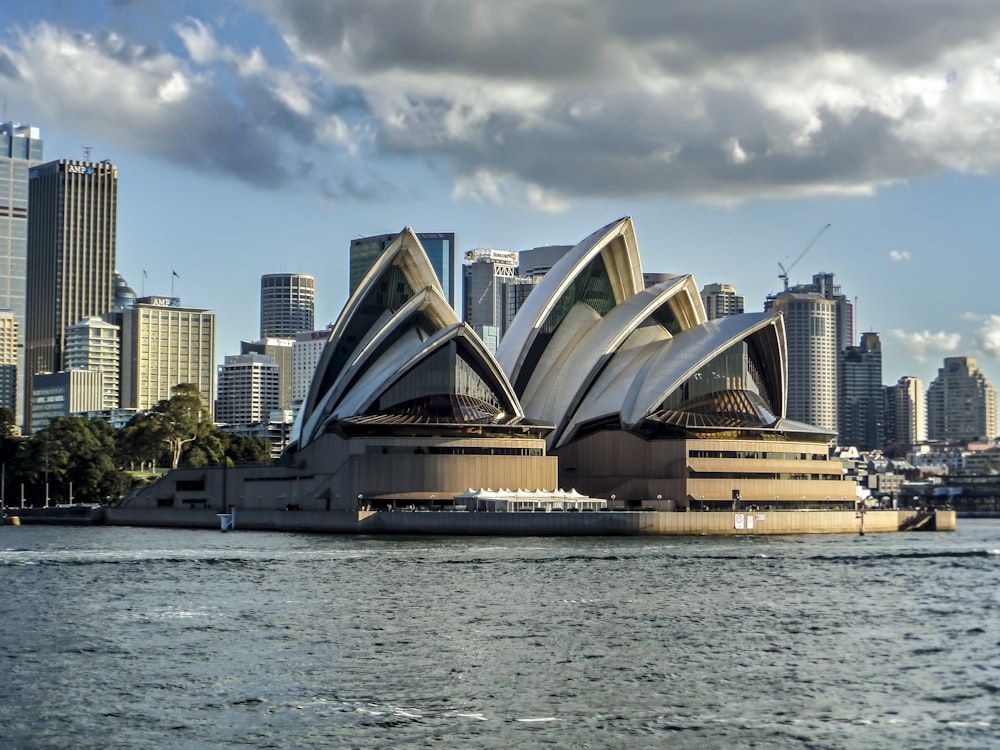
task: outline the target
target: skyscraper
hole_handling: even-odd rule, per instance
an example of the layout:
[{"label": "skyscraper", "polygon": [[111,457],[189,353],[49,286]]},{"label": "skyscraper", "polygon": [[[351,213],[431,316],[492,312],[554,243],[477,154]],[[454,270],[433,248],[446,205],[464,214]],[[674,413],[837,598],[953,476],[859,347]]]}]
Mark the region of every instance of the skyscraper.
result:
[{"label": "skyscraper", "polygon": [[165,297],[145,297],[138,299],[134,307],[116,311],[116,317],[120,315],[122,334],[121,355],[121,407],[146,411],[162,400],[171,398],[174,386],[188,383],[197,385],[204,407],[211,412],[214,408],[215,392],[215,316],[210,310],[181,307],[177,298]]},{"label": "skyscraper", "polygon": [[315,298],[315,281],[313,276],[305,274],[284,273],[264,274],[261,278],[260,316],[260,337],[294,338],[296,332],[313,330],[314,324]]},{"label": "skyscraper", "polygon": [[494,352],[516,313],[519,303],[536,284],[539,277],[526,278],[517,274],[518,254],[512,251],[489,249],[477,249],[465,253],[466,264],[462,267],[463,318],[477,333],[490,350]]},{"label": "skyscraper", "polygon": [[886,399],[887,419],[886,441],[897,453],[908,450],[916,444],[927,441],[927,427],[926,394],[922,382],[914,376],[902,376],[895,385],[887,389]]},{"label": "skyscraper", "polygon": [[847,446],[854,446],[861,450],[882,450],[885,440],[884,387],[882,383],[882,357],[880,340],[877,333],[867,332],[862,334],[859,346],[848,346],[843,355],[841,363],[841,386],[839,404],[839,444]]},{"label": "skyscraper", "polygon": [[116,243],[117,168],[109,162],[94,163],[63,159],[32,167],[29,173],[29,200],[31,208],[28,222],[25,354],[25,391],[26,423],[30,418],[31,375],[41,372],[57,372],[64,369],[63,348],[66,329],[84,318],[103,315],[112,309]]},{"label": "skyscraper", "polygon": [[43,144],[39,129],[9,121],[0,124],[0,310],[9,310],[13,316],[18,337],[16,344],[16,358],[13,363],[16,379],[14,403],[9,408],[15,411],[17,424],[23,423],[24,363],[25,301],[29,191],[28,186],[30,168],[43,160]]},{"label": "skyscraper", "polygon": [[839,430],[840,362],[843,352],[853,343],[853,304],[833,282],[834,273],[814,274],[812,283],[795,285],[780,293],[768,296],[765,302],[765,310],[779,310],[784,314],[788,349],[788,380],[787,417],[835,431]]},{"label": "skyscraper", "polygon": [[957,441],[991,440],[997,437],[997,398],[995,389],[971,357],[946,357],[937,377],[931,383],[927,393],[928,437],[932,440]]},{"label": "skyscraper", "polygon": [[297,407],[307,396],[316,368],[330,335],[330,328],[326,329],[297,333],[293,344],[291,400],[293,407]]},{"label": "skyscraper", "polygon": [[781,312],[784,316],[788,358],[787,418],[824,428],[834,432],[838,430],[837,402],[838,392],[838,360],[836,314],[836,303],[817,294],[782,292],[768,300],[767,308]]},{"label": "skyscraper", "polygon": [[292,394],[293,368],[293,350],[294,338],[283,338],[269,337],[256,341],[241,341],[241,354],[255,353],[268,356],[277,369],[279,376],[277,405],[271,408],[284,410],[291,408]]},{"label": "skyscraper", "polygon": [[[453,308],[455,307],[455,282],[454,275],[455,253],[455,233],[415,233],[444,289],[446,299]],[[391,242],[397,238],[399,234],[385,234],[351,240],[350,247],[350,295],[355,291],[364,277]]]}]

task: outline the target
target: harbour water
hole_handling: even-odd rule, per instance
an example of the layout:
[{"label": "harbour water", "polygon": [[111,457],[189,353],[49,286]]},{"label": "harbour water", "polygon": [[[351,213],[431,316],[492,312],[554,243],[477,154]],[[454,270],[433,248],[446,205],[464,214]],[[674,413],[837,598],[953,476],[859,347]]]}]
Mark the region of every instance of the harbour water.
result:
[{"label": "harbour water", "polygon": [[771,537],[515,538],[386,538],[100,527],[0,526],[0,747],[6,748],[290,748],[323,747],[590,748],[641,747],[980,748],[1000,745],[1000,520],[961,520],[957,532]]}]

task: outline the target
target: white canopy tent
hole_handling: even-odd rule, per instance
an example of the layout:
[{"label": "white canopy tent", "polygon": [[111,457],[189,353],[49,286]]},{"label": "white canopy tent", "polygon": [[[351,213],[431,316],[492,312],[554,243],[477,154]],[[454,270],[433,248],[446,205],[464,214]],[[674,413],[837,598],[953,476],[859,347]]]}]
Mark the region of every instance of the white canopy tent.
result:
[{"label": "white canopy tent", "polygon": [[607,500],[590,497],[579,493],[574,489],[567,491],[562,489],[552,490],[501,489],[481,488],[477,490],[470,488],[465,492],[454,497],[456,504],[463,504],[470,510],[489,512],[558,512],[600,511],[607,508]]}]

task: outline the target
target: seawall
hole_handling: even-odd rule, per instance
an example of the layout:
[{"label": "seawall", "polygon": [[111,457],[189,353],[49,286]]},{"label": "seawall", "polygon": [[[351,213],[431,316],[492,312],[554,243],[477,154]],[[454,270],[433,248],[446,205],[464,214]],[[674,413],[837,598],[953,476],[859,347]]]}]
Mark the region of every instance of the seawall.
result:
[{"label": "seawall", "polygon": [[[860,533],[860,520],[853,511],[775,511],[750,513],[722,512],[676,512],[624,511],[576,513],[410,512],[404,511],[360,512],[263,510],[235,509],[235,530],[297,531],[303,533],[495,536],[719,535],[774,535]],[[104,509],[103,523],[114,525],[221,529],[218,512],[205,509],[141,509],[108,507]],[[922,530],[955,531],[956,511],[938,510],[928,514],[915,510],[879,510],[868,512],[863,520],[865,533],[898,532],[920,524]]]}]

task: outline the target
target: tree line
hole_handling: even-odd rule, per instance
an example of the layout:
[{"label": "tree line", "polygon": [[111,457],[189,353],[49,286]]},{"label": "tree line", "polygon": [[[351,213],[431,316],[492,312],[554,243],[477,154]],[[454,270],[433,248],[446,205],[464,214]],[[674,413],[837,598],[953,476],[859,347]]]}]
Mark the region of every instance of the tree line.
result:
[{"label": "tree line", "polygon": [[28,438],[15,435],[15,415],[8,409],[0,409],[0,452],[3,498],[5,506],[19,506],[22,496],[26,506],[67,503],[112,503],[127,494],[136,484],[150,481],[154,476],[153,468],[195,467],[269,461],[271,444],[264,438],[237,435],[218,430],[203,405],[196,384],[180,384],[173,389],[171,398],[159,401],[148,413],[138,414],[120,431],[101,419],[89,419],[77,416],[60,417]]}]

